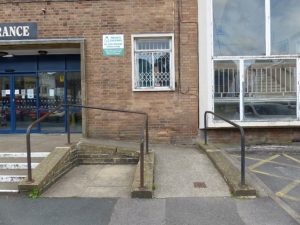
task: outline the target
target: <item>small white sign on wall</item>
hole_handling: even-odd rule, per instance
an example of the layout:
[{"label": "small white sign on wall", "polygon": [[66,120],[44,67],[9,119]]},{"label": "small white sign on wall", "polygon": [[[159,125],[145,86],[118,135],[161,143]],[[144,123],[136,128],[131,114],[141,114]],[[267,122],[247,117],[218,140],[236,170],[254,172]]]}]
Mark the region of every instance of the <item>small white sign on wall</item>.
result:
[{"label": "small white sign on wall", "polygon": [[22,100],[23,99],[25,99],[26,93],[26,89],[21,89]]},{"label": "small white sign on wall", "polygon": [[27,98],[29,99],[33,99],[34,97],[34,89],[27,89]]},{"label": "small white sign on wall", "polygon": [[103,35],[103,55],[106,56],[123,56],[124,54],[124,35],[122,34],[115,34],[111,35]]},{"label": "small white sign on wall", "polygon": [[54,97],[55,95],[55,90],[53,89],[49,89],[49,95],[50,97]]}]

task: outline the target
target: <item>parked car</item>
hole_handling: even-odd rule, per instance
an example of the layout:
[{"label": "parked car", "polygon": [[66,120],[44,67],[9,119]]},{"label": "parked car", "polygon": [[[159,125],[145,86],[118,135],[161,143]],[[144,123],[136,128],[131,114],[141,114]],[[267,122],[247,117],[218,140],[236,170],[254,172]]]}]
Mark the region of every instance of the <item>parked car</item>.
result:
[{"label": "parked car", "polygon": [[252,118],[274,118],[290,116],[296,116],[296,105],[294,105],[286,103],[267,103],[261,102],[263,103],[254,103],[246,104],[244,108],[245,117]]}]

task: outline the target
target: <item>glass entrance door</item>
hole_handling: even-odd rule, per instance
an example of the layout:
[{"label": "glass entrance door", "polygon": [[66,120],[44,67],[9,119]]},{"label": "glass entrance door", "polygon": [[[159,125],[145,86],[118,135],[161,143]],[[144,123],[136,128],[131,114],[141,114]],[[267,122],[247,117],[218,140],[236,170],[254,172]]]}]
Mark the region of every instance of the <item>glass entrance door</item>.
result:
[{"label": "glass entrance door", "polygon": [[27,128],[33,121],[37,119],[37,78],[35,74],[24,74],[20,75],[11,74],[7,75],[0,75],[0,131],[7,132],[16,132],[20,131],[24,132]]},{"label": "glass entrance door", "polygon": [[[39,87],[40,91],[39,95],[40,99],[39,107],[40,107],[39,111],[39,115],[42,116],[55,108],[61,104],[65,102],[65,76],[63,72],[44,72],[39,74]],[[62,107],[60,110],[53,113],[40,124],[40,128],[42,132],[65,132],[66,128],[65,127],[65,111]]]},{"label": "glass entrance door", "polygon": [[11,85],[10,78],[7,76],[0,76],[0,95],[1,93],[0,100],[0,131],[9,131],[12,129],[11,125]]},{"label": "glass entrance door", "polygon": [[28,75],[16,76],[16,75],[12,77],[13,81],[13,88],[12,93],[13,101],[12,108],[14,112],[14,119],[13,124],[16,130],[26,130],[31,123],[37,119],[37,77],[32,75]]}]

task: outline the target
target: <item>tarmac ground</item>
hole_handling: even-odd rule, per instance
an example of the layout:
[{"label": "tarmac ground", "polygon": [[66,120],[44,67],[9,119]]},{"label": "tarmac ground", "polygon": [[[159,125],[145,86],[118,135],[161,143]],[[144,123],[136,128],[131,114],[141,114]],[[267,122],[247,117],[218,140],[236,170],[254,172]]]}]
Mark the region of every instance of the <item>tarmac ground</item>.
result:
[{"label": "tarmac ground", "polygon": [[[259,152],[247,154],[246,159],[246,165],[249,171],[257,176],[276,196],[280,198],[285,202],[293,209],[300,214],[300,154],[293,152],[288,152]],[[238,155],[232,155],[238,159],[241,157]]]},{"label": "tarmac ground", "polygon": [[[64,176],[41,196],[35,200],[19,194],[11,195],[0,195],[0,225],[55,225],[103,225],[218,225],[297,225],[297,221],[270,197],[266,195],[253,199],[239,199],[231,197],[226,183],[205,154],[201,153],[195,146],[163,145],[150,145],[151,150],[155,152],[155,171],[154,175],[155,183],[154,199],[129,199],[129,181],[133,174],[134,168],[103,165],[76,167]],[[54,147],[65,145],[66,135],[44,135],[32,135],[32,151],[51,151]],[[0,151],[21,152],[26,152],[25,146],[25,135],[0,135]],[[297,198],[295,192],[299,186],[292,182],[299,179],[296,171],[298,156],[288,154],[297,160],[293,160],[295,172],[295,176],[274,190]],[[247,159],[248,165],[257,170],[262,170],[268,163],[256,164],[260,161]],[[271,160],[267,156],[259,159],[275,162],[275,158]],[[80,136],[73,136],[72,141],[80,140]],[[278,161],[277,165],[283,167],[282,163],[286,161]],[[292,160],[284,156],[281,160]],[[280,172],[286,171],[279,168],[275,168]],[[279,155],[276,160],[280,159]]]},{"label": "tarmac ground", "polygon": [[176,198],[144,199],[116,198],[44,198],[32,199],[20,196],[0,196],[0,224],[3,225],[297,225],[298,223],[269,198],[265,197],[256,199],[237,199],[229,197],[200,197]]}]

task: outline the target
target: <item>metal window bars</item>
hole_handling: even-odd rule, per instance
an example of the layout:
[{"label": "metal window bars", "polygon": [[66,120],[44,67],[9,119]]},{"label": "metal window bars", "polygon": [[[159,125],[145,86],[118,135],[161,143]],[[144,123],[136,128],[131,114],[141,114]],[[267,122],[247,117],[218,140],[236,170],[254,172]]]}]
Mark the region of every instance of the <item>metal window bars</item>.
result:
[{"label": "metal window bars", "polygon": [[[250,97],[257,96],[257,97],[266,95],[271,96],[296,96],[296,65],[282,65],[271,67],[265,67],[259,64],[248,67],[245,71],[245,86],[244,93],[246,97]],[[220,98],[229,97],[235,97],[239,96],[240,92],[239,82],[239,70],[228,63],[228,65],[222,63],[225,65],[216,66],[214,70],[215,96]]]},{"label": "metal window bars", "polygon": [[170,65],[172,49],[171,48],[170,39],[141,39],[136,40],[135,51],[134,49],[135,59],[135,88],[149,88],[170,87],[170,83],[171,65]]}]

